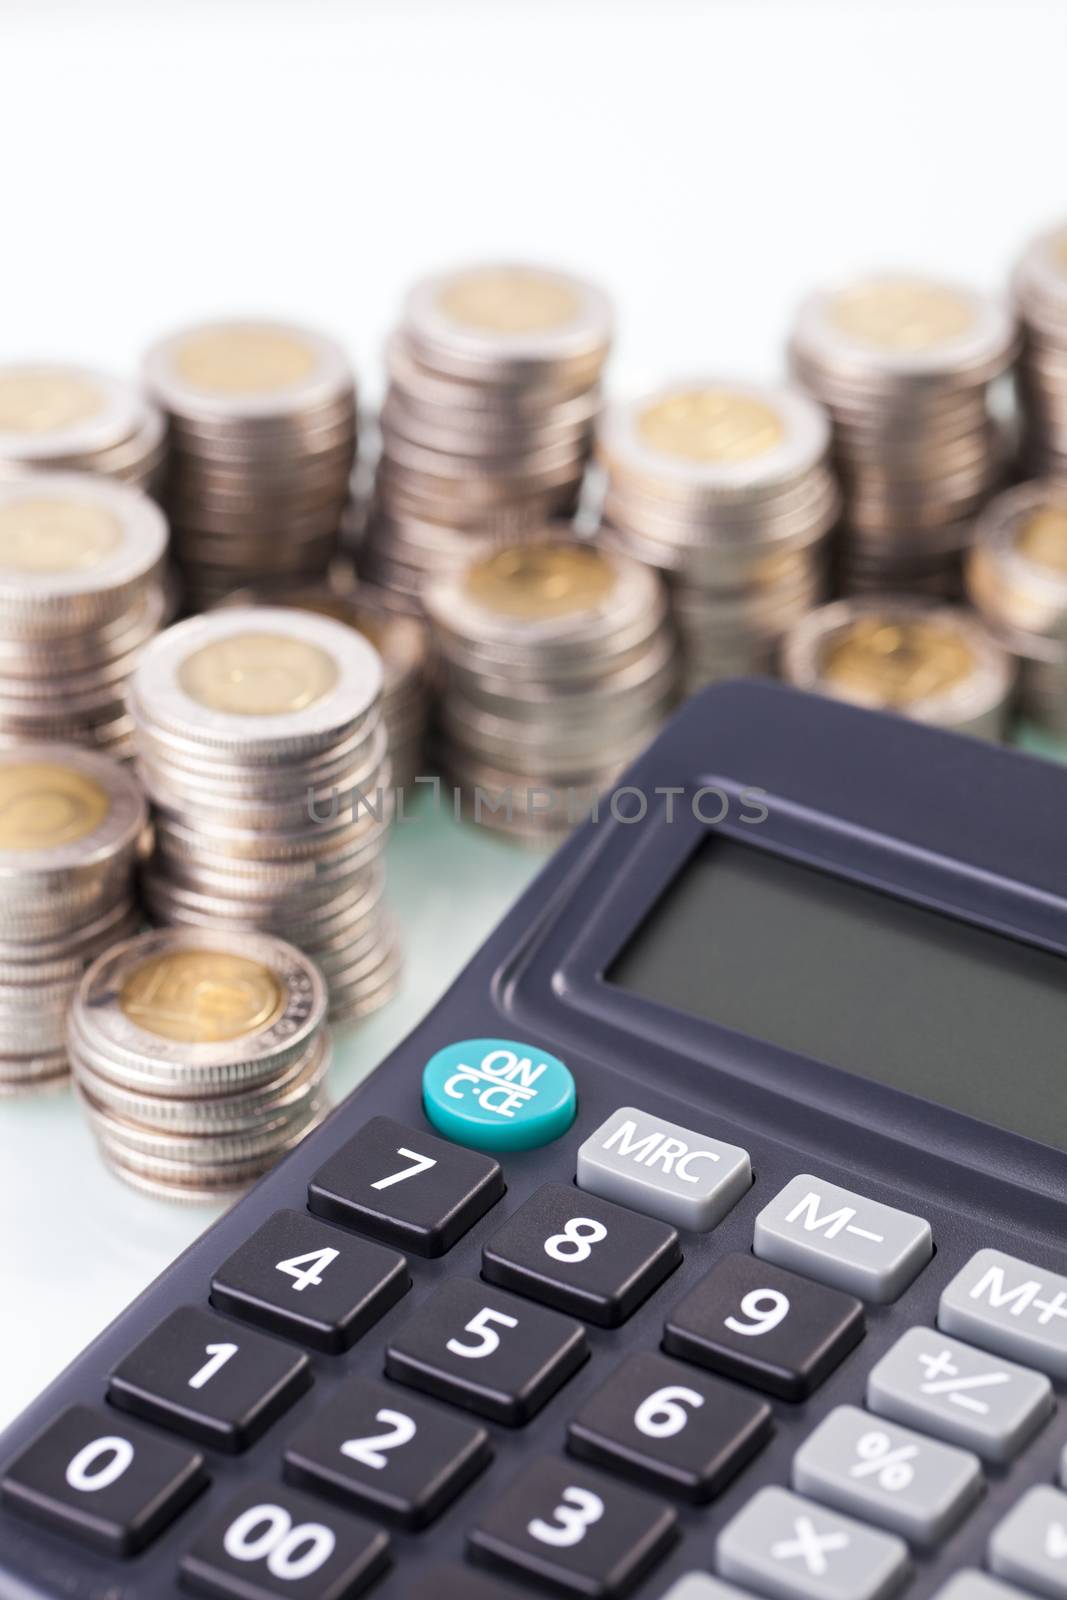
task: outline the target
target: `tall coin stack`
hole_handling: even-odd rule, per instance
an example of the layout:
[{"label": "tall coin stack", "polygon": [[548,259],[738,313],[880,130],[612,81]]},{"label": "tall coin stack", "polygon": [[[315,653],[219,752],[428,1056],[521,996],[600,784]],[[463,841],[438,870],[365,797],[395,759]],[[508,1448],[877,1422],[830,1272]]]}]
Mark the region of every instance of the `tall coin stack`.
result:
[{"label": "tall coin stack", "polygon": [[759,387],[702,379],[677,383],[629,404],[608,409],[600,431],[597,453],[606,478],[601,543],[626,552],[661,571],[668,581],[688,692],[721,678],[773,670],[781,636],[825,594],[827,537],[840,509],[838,492],[827,462],[830,429],[821,409],[801,393],[778,387]]},{"label": "tall coin stack", "polygon": [[0,754],[0,1094],[55,1083],[66,1077],[65,1019],[68,1005],[86,966],[111,944],[135,932],[139,919],[133,900],[135,858],[147,821],[146,806],[137,784],[126,769],[100,755],[57,743],[23,746]]},{"label": "tall coin stack", "polygon": [[837,577],[843,591],[919,591],[942,599],[960,593],[962,556],[973,535],[973,518],[1004,478],[1006,443],[990,409],[990,384],[1009,367],[1017,350],[1013,318],[999,303],[966,289],[918,278],[884,277],[813,295],[801,308],[794,329],[790,352],[795,375],[832,412],[835,458],[846,499]]},{"label": "tall coin stack", "polygon": [[676,681],[675,651],[662,587],[655,573],[626,557],[581,544],[551,540],[521,541],[473,563],[461,577],[440,580],[426,591],[426,601],[445,670],[440,713],[447,774],[474,820],[531,841],[555,839],[572,827],[648,741],[673,703]]},{"label": "tall coin stack", "polygon": [[1023,345],[1017,375],[1017,386],[1024,427],[1022,450],[1026,471],[1032,475],[1067,477],[1067,225],[1061,225],[1031,241],[1016,270],[1014,280],[1015,302],[1022,325]]},{"label": "tall coin stack", "polygon": [[266,607],[221,610],[180,623],[161,634],[143,654],[130,689],[138,771],[154,808],[155,850],[143,876],[146,903],[155,921],[199,927],[259,929],[282,934],[314,958],[327,978],[334,1018],[359,1016],[389,998],[400,964],[391,924],[382,906],[383,872],[380,858],[388,827],[392,796],[380,704],[382,669],[377,653],[359,634],[324,616]]},{"label": "tall coin stack", "polygon": [[189,609],[202,609],[236,588],[269,583],[281,595],[287,585],[323,575],[334,553],[356,447],[356,400],[352,372],[340,347],[317,333],[281,324],[235,322],[192,328],[168,337],[150,349],[143,364],[148,389],[168,418],[170,449],[166,489],[175,556],[183,575]]},{"label": "tall coin stack", "polygon": [[795,686],[872,709],[890,711],[934,726],[997,740],[1004,735],[1014,677],[1012,659],[987,629],[964,609],[919,598],[882,595],[841,600],[815,610],[792,631],[783,648],[783,677]]},{"label": "tall coin stack", "polygon": [[85,974],[68,1017],[69,1052],[76,1082],[103,1156],[115,1172],[133,1186],[163,1196],[194,1201],[215,1199],[252,1183],[320,1122],[326,1108],[324,1080],[330,1061],[325,985],[312,963],[289,944],[264,935],[164,930],[143,934],[108,949]]},{"label": "tall coin stack", "polygon": [[161,414],[132,384],[76,366],[37,363],[0,366],[0,479],[36,471],[57,472],[88,471],[123,481],[137,488],[152,490],[158,483],[164,462],[165,428]]},{"label": "tall coin stack", "polygon": [[1067,738],[1067,483],[1047,480],[1018,486],[992,500],[979,520],[977,535],[967,566],[967,587],[971,601],[1019,662],[1019,711],[1039,727],[1058,737]]},{"label": "tall coin stack", "polygon": [[0,748],[29,740],[54,739],[89,745],[119,757],[129,754],[131,726],[125,703],[125,687],[141,648],[160,628],[166,605],[163,583],[168,528],[159,508],[140,491],[86,474],[41,474],[15,482],[0,483]]},{"label": "tall coin stack", "polygon": [[360,575],[416,605],[424,581],[458,571],[485,547],[471,547],[471,537],[492,533],[513,537],[522,529],[538,530],[549,517],[570,514],[576,505],[599,406],[599,382],[611,339],[611,310],[602,293],[578,279],[534,266],[488,265],[427,278],[412,290],[387,354],[389,386],[381,417],[382,453],[376,480],[376,499],[360,558]]}]

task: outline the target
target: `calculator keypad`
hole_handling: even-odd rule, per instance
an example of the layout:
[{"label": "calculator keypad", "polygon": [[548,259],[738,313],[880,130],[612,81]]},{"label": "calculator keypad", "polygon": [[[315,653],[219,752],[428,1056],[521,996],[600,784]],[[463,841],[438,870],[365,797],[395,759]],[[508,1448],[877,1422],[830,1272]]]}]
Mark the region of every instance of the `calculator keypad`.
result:
[{"label": "calculator keypad", "polygon": [[792,1179],[756,1218],[753,1248],[757,1256],[880,1305],[896,1299],[932,1257],[932,1232],[925,1219],[880,1203],[805,1173]]},{"label": "calculator keypad", "polygon": [[455,1415],[429,1405],[377,1381],[356,1377],[341,1388],[329,1409],[312,1417],[289,1441],[285,1453],[285,1474],[292,1482],[406,1527],[419,1529],[435,1519],[488,1463],[492,1455],[488,1431]]},{"label": "calculator keypad", "polygon": [[791,1492],[775,1487],[760,1490],[718,1536],[717,1563],[722,1576],[780,1600],[881,1600],[899,1588],[910,1572],[907,1548],[901,1539],[868,1528],[858,1521],[824,1509]]},{"label": "calculator keypad", "polygon": [[585,1329],[577,1322],[473,1280],[447,1279],[390,1340],[386,1354],[386,1373],[395,1380],[509,1426],[518,1426],[529,1420],[585,1361],[589,1352]]},{"label": "calculator keypad", "polygon": [[568,1428],[568,1446],[572,1454],[639,1479],[651,1488],[696,1504],[710,1501],[753,1457],[772,1434],[772,1415],[769,1405],[721,1380],[704,1376],[660,1355],[648,1352],[629,1357],[584,1405]]},{"label": "calculator keypad", "polygon": [[981,1466],[976,1455],[930,1439],[851,1406],[839,1406],[829,1414],[798,1450],[793,1463],[793,1486],[798,1492],[895,1533],[923,1547],[942,1540],[978,1499],[984,1487]]},{"label": "calculator keypad", "polygon": [[937,1325],[949,1334],[1063,1380],[1067,1378],[1067,1277],[1038,1269],[999,1250],[979,1250],[941,1293]]},{"label": "calculator keypad", "polygon": [[189,1306],[174,1311],[118,1365],[109,1379],[108,1398],[118,1407],[229,1454],[247,1449],[312,1384],[311,1369],[307,1356],[249,1330],[241,1329],[201,1308]]},{"label": "calculator keypad", "polygon": [[972,1348],[931,1329],[916,1327],[907,1331],[872,1370],[867,1382],[867,1403],[870,1410],[969,1449],[991,1462],[1006,1462],[1016,1455],[1038,1430],[1053,1410],[1053,1397],[1048,1378]]},{"label": "calculator keypad", "polygon": [[394,1252],[331,1227],[301,1212],[280,1210],[222,1265],[211,1284],[211,1302],[219,1309],[324,1352],[336,1354],[347,1349],[381,1317],[411,1286],[406,1260]]},{"label": "calculator keypad", "polygon": [[1048,1486],[1040,1485],[1030,1489],[993,1531],[989,1547],[989,1564],[994,1573],[1052,1600],[1063,1600],[1067,1593],[1067,1494]]},{"label": "calculator keypad", "polygon": [[346,1600],[363,1592],[384,1570],[389,1557],[389,1537],[369,1524],[291,1489],[267,1480],[247,1486],[211,1520],[181,1561],[182,1583],[196,1594],[225,1600],[275,1600],[281,1595],[293,1600]]},{"label": "calculator keypad", "polygon": [[580,1146],[577,1158],[577,1185],[584,1191],[611,1200],[679,1227],[702,1233],[714,1229],[752,1184],[752,1168],[747,1150],[690,1130],[631,1107],[620,1108]]},{"label": "calculator keypad", "polygon": [[658,1221],[638,1215],[612,1203],[582,1194],[570,1185],[552,1184],[543,1187],[492,1236],[483,1251],[483,1275],[488,1281],[529,1296],[601,1326],[614,1327],[624,1322],[682,1261],[676,1230]]},{"label": "calculator keypad", "polygon": [[151,1543],[208,1484],[202,1456],[182,1446],[156,1437],[115,1414],[78,1404],[60,1413],[7,1468],[0,1483],[0,1497],[34,1519],[116,1557],[135,1555]]},{"label": "calculator keypad", "polygon": [[810,1395],[864,1336],[864,1309],[858,1300],[741,1253],[724,1257],[668,1317],[663,1344],[668,1352],[783,1399],[798,1401]]},{"label": "calculator keypad", "polygon": [[445,1254],[505,1193],[504,1175],[497,1160],[412,1129],[383,1116],[369,1121],[312,1179],[309,1190],[309,1210],[328,1221],[347,1226],[387,1244],[428,1258]]},{"label": "calculator keypad", "polygon": [[676,1513],[651,1496],[594,1473],[576,1463],[559,1458],[544,1458],[529,1465],[501,1498],[479,1520],[468,1537],[471,1555],[531,1581],[538,1581],[564,1593],[590,1597],[617,1597],[631,1589],[668,1549],[676,1536]]}]

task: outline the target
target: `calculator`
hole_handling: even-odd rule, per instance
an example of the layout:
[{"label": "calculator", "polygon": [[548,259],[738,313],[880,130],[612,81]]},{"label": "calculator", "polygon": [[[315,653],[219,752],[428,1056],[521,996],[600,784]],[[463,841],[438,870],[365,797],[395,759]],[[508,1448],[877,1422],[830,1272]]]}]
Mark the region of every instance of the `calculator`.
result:
[{"label": "calculator", "polygon": [[369,1080],[98,1338],[0,1440],[1,1600],[350,1600],[511,1600],[540,1595],[696,1600],[880,1600],[894,1594],[976,1600],[1067,1594],[1067,771],[1023,754],[769,684],[715,686],[687,702],[595,814],[565,843],[438,1005]]}]

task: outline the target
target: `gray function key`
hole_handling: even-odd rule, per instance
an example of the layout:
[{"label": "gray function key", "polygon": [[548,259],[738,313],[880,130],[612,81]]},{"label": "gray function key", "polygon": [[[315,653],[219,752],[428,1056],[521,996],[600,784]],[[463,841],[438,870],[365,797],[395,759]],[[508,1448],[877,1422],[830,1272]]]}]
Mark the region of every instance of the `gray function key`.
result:
[{"label": "gray function key", "polygon": [[941,1540],[979,1498],[983,1483],[980,1463],[973,1453],[942,1444],[851,1406],[841,1406],[831,1411],[796,1453],[793,1464],[793,1485],[799,1492],[896,1533],[925,1547]]},{"label": "gray function key", "polygon": [[661,1600],[751,1600],[743,1592],[720,1580],[698,1571],[694,1571],[684,1575],[675,1581],[666,1593],[662,1595]]},{"label": "gray function key", "polygon": [[977,1252],[945,1288],[940,1299],[938,1324],[942,1329],[974,1344],[1025,1363],[1058,1379],[1067,1379],[1067,1278],[988,1247]]},{"label": "gray function key", "polygon": [[826,1510],[786,1490],[771,1487],[760,1490],[720,1533],[717,1544],[717,1566],[723,1576],[778,1600],[881,1600],[899,1587],[910,1573],[907,1548],[899,1538],[874,1531],[851,1519]]},{"label": "gray function key", "polygon": [[1021,1591],[974,1568],[966,1568],[954,1574],[933,1596],[933,1600],[1027,1600]]},{"label": "gray function key", "polygon": [[1010,1460],[1033,1436],[1054,1409],[1051,1386],[1047,1377],[967,1346],[935,1330],[917,1327],[908,1330],[876,1365],[868,1376],[867,1405],[871,1410],[973,1450],[986,1460],[1001,1463]]},{"label": "gray function key", "polygon": [[870,1302],[882,1304],[895,1300],[933,1256],[931,1226],[922,1218],[867,1198],[805,1173],[793,1179],[756,1218],[753,1250],[757,1256],[854,1294]]},{"label": "gray function key", "polygon": [[577,1161],[578,1188],[686,1229],[703,1232],[713,1230],[753,1184],[749,1153],[744,1149],[686,1128],[632,1107],[620,1108],[580,1146]]},{"label": "gray function key", "polygon": [[1029,1490],[994,1530],[990,1538],[988,1562],[994,1572],[1052,1600],[1067,1600],[1067,1495],[1051,1487],[1039,1486]]}]

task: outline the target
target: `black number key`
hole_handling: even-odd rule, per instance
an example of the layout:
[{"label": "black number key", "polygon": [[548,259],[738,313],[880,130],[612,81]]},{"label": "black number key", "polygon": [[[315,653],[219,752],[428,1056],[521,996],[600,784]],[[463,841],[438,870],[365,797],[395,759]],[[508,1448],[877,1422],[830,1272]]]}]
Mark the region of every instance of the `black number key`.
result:
[{"label": "black number key", "polygon": [[517,1427],[531,1419],[589,1356],[585,1330],[578,1323],[470,1280],[453,1279],[443,1282],[427,1303],[393,1336],[386,1353],[386,1372],[391,1378],[505,1424]]},{"label": "black number key", "polygon": [[858,1299],[741,1253],[725,1257],[668,1317],[663,1344],[666,1351],[782,1398],[797,1401],[809,1396],[861,1339],[865,1330],[863,1307]]},{"label": "black number key", "polygon": [[345,1351],[411,1287],[407,1264],[401,1255],[336,1230],[299,1211],[278,1211],[225,1262],[212,1281],[211,1299],[216,1308],[330,1354]]},{"label": "black number key", "polygon": [[613,1327],[623,1323],[682,1260],[677,1232],[670,1226],[562,1184],[546,1184],[488,1241],[483,1252],[483,1276],[489,1281],[530,1296],[601,1326]]},{"label": "black number key", "polygon": [[501,1165],[491,1158],[409,1128],[386,1117],[374,1118],[313,1177],[309,1189],[309,1208],[315,1214],[426,1258],[444,1255],[504,1194],[505,1186]]},{"label": "black number key", "polygon": [[306,1356],[253,1332],[239,1329],[197,1306],[176,1309],[116,1367],[109,1380],[108,1397],[114,1405],[231,1454],[248,1448],[312,1383],[311,1365]]},{"label": "black number key", "polygon": [[606,1479],[573,1462],[548,1457],[531,1464],[506,1493],[482,1518],[468,1537],[473,1558],[577,1596],[614,1598],[628,1592],[667,1550],[677,1534],[675,1512],[643,1492]]},{"label": "black number key", "polygon": [[660,1355],[648,1352],[629,1357],[585,1404],[569,1427],[568,1444],[572,1454],[599,1465],[611,1467],[692,1503],[705,1503],[719,1493],[770,1437],[773,1416],[768,1404],[717,1378],[706,1377]]},{"label": "black number key", "polygon": [[312,1491],[321,1491],[409,1528],[426,1527],[488,1463],[492,1455],[488,1430],[410,1397],[380,1382],[358,1377],[339,1389],[328,1409],[311,1418],[289,1442],[285,1454],[286,1477]]},{"label": "black number key", "polygon": [[112,1555],[131,1556],[141,1551],[166,1528],[207,1483],[202,1457],[176,1444],[159,1439],[113,1414],[78,1404],[64,1411],[11,1463],[0,1480],[0,1494],[5,1502],[35,1519]]},{"label": "black number key", "polygon": [[269,1600],[282,1595],[294,1600],[349,1600],[375,1581],[389,1563],[388,1535],[346,1512],[329,1508],[294,1490],[267,1481],[250,1484],[215,1517],[181,1562],[182,1583],[197,1593],[221,1600]]}]

